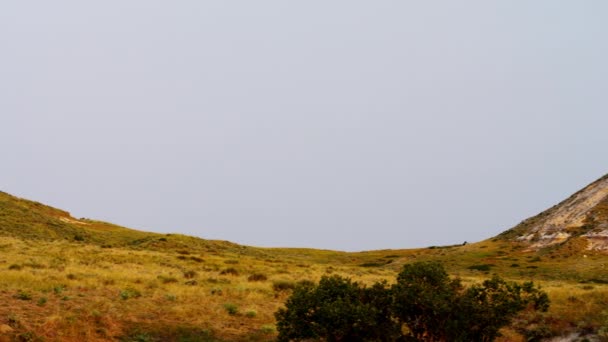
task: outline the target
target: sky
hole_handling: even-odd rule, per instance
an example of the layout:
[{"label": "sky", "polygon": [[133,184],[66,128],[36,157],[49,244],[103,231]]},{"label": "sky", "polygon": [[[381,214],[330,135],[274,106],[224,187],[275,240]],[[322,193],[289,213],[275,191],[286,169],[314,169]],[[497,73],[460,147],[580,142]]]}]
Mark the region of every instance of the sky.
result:
[{"label": "sky", "polygon": [[446,1],[197,1],[108,0],[104,1],[7,1],[0,3],[0,190],[67,210],[75,217],[93,218],[147,231],[184,234],[256,246],[307,247],[350,251],[422,247],[488,239],[558,202],[608,172],[608,23],[607,1]]}]

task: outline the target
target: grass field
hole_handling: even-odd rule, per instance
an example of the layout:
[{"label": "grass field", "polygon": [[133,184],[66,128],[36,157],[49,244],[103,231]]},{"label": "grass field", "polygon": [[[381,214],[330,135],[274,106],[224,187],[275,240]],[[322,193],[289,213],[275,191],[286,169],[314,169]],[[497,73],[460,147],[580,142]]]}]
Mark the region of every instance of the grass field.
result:
[{"label": "grass field", "polygon": [[101,340],[148,341],[163,340],[198,341],[269,341],[276,336],[273,313],[281,306],[295,284],[300,281],[316,281],[325,274],[340,274],[368,284],[385,279],[392,281],[403,263],[413,260],[443,260],[449,270],[468,284],[481,281],[494,272],[513,280],[535,280],[549,293],[552,303],[549,313],[519,319],[512,329],[505,330],[505,340],[524,341],[522,330],[528,330],[539,336],[561,335],[572,331],[602,333],[608,325],[608,288],[596,272],[604,260],[603,256],[583,256],[579,265],[561,261],[567,272],[562,273],[551,271],[557,262],[518,252],[502,259],[498,256],[505,246],[491,242],[455,247],[413,250],[348,253],[310,250],[260,249],[258,256],[230,252],[202,253],[183,249],[172,251],[138,250],[126,248],[110,248],[73,241],[36,241],[0,236],[0,322],[8,332],[4,334],[26,340],[64,341]]},{"label": "grass field", "polygon": [[213,241],[180,235],[148,233],[93,220],[72,218],[67,212],[0,193],[0,341],[272,341],[276,336],[274,313],[284,302],[295,285],[302,281],[318,281],[323,275],[338,274],[366,284],[384,280],[392,282],[405,263],[433,260],[442,262],[453,277],[461,277],[465,285],[480,282],[495,273],[509,280],[522,281],[533,280],[549,293],[551,301],[550,311],[542,314],[524,314],[503,331],[502,341],[530,341],[553,336],[564,336],[575,333],[592,335],[595,340],[608,341],[608,257],[603,254],[587,252],[576,239],[562,246],[537,252],[527,251],[521,244],[493,238],[478,243],[404,250],[386,250],[352,253],[310,249],[281,249],[246,247],[223,241]]}]

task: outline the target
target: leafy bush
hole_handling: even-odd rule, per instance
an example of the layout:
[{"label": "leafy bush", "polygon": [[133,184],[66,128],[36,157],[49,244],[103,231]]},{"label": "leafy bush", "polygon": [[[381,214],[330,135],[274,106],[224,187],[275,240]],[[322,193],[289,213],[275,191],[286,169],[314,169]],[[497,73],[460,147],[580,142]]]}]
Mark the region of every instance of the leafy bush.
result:
[{"label": "leafy bush", "polygon": [[390,303],[390,296],[384,284],[377,284],[370,289],[363,287],[349,279],[338,276],[324,277],[320,281],[319,286],[304,284],[299,284],[285,304],[285,308],[280,309],[275,315],[277,321],[278,341],[288,341],[302,339],[323,339],[329,341],[359,341],[368,340],[391,341],[399,331],[399,327],[386,312],[387,308],[384,304]]},{"label": "leafy bush", "polygon": [[319,339],[331,341],[492,341],[499,335],[499,329],[509,324],[520,312],[546,311],[549,305],[548,295],[529,282],[521,284],[505,281],[496,276],[479,284],[464,289],[459,279],[451,279],[441,264],[430,262],[421,262],[403,266],[395,284],[389,288],[385,283],[377,283],[368,288],[341,276],[323,277],[318,285],[309,283],[297,285],[283,308],[275,313],[280,341]]}]

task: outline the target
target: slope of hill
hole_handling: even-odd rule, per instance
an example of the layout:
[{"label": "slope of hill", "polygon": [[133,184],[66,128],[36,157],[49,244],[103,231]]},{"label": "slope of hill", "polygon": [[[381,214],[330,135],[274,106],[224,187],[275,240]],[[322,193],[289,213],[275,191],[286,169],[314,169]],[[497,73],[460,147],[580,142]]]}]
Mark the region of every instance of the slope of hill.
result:
[{"label": "slope of hill", "polygon": [[571,246],[575,245],[582,251],[599,251],[604,252],[608,251],[608,175],[605,175],[555,206],[535,216],[525,220],[515,227],[498,236],[502,239],[523,242],[530,250],[540,250],[550,247]]},{"label": "slope of hill", "polygon": [[16,197],[4,192],[0,191],[0,235],[32,240],[55,241],[59,240],[98,245],[104,247],[128,247],[134,249],[163,250],[175,250],[184,249],[209,252],[230,251],[242,253],[261,253],[255,249],[225,241],[213,241],[177,234],[161,234],[141,231],[120,226],[105,222],[88,219],[78,219],[71,216],[69,212],[48,206],[41,203]]},{"label": "slope of hill", "polygon": [[416,261],[441,261],[452,275],[460,277],[468,284],[478,282],[494,273],[511,280],[533,280],[541,283],[550,295],[552,307],[546,316],[526,317],[504,331],[506,336],[501,341],[521,341],[570,334],[608,331],[608,276],[603,268],[608,259],[601,244],[608,220],[607,175],[558,205],[495,238],[475,243],[412,249],[367,251],[354,253],[298,248],[258,248],[176,234],[159,234],[130,229],[103,222],[72,217],[68,212],[0,192],[0,341],[258,341],[272,341],[276,336],[274,314],[299,281],[318,281],[323,275],[336,274],[352,278],[365,284],[394,279],[404,264]]}]

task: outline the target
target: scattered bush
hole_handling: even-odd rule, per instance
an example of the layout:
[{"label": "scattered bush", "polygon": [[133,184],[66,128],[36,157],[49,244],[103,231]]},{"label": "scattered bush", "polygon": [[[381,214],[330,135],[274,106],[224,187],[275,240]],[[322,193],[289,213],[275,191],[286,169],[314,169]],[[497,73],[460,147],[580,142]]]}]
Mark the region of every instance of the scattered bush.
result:
[{"label": "scattered bush", "polygon": [[58,285],[53,287],[53,292],[58,295],[59,294],[61,294],[65,289],[66,291],[67,287],[66,285]]},{"label": "scattered bush", "polygon": [[42,297],[37,301],[37,305],[40,306],[44,306],[46,304],[47,300],[47,298],[46,297]]},{"label": "scattered bush", "polygon": [[17,294],[13,296],[15,297],[14,298],[21,300],[30,300],[32,299],[32,295],[28,292],[20,290],[19,290]]},{"label": "scattered bush", "polygon": [[266,275],[259,273],[254,273],[248,277],[248,281],[252,282],[257,281],[265,281],[268,279]]},{"label": "scattered bush", "polygon": [[238,306],[234,305],[236,304],[229,303],[227,303],[223,305],[225,310],[226,310],[229,315],[236,315],[238,312]]},{"label": "scattered bush", "polygon": [[9,270],[21,270],[22,268],[22,266],[17,264],[13,264],[8,267]]},{"label": "scattered bush", "polygon": [[239,261],[238,260],[230,259],[229,260],[225,260],[224,263],[227,264],[239,264]]},{"label": "scattered bush", "polygon": [[119,295],[121,299],[125,300],[133,298],[138,298],[142,296],[141,292],[135,288],[129,287],[125,289],[120,291]]},{"label": "scattered bush", "polygon": [[191,255],[190,260],[201,263],[201,262],[205,262],[204,261],[202,258],[194,256],[192,256]]},{"label": "scattered bush", "polygon": [[468,267],[468,269],[473,270],[475,270],[484,272],[488,272],[492,269],[490,268],[494,265],[488,264],[479,264],[477,265],[473,265]]},{"label": "scattered bush", "polygon": [[185,271],[183,274],[186,279],[191,279],[197,276],[197,272],[196,272],[192,270],[187,270],[189,271]]},{"label": "scattered bush", "polygon": [[178,279],[174,277],[170,276],[159,275],[158,277],[157,275],[157,279],[159,279],[163,284],[176,283],[178,282]]},{"label": "scattered bush", "polygon": [[282,291],[293,290],[296,286],[296,285],[293,281],[283,280],[277,280],[273,282],[273,290],[278,292]]},{"label": "scattered bush", "polygon": [[257,312],[254,310],[249,310],[245,312],[245,316],[251,318],[253,318],[257,316]]},{"label": "scattered bush", "polygon": [[272,334],[276,332],[276,328],[274,325],[270,324],[266,324],[261,326],[260,331],[265,334]]},{"label": "scattered bush", "polygon": [[239,272],[234,268],[230,267],[230,268],[225,269],[220,272],[221,275],[229,275],[238,276],[239,274]]}]

